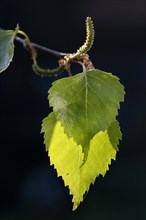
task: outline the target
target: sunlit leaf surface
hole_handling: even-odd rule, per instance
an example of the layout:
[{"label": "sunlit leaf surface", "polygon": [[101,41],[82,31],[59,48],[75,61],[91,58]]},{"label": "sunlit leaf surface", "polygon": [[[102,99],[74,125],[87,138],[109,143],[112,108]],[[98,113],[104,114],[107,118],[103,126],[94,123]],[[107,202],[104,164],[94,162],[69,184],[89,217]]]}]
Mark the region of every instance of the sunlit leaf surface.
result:
[{"label": "sunlit leaf surface", "polygon": [[57,171],[58,176],[61,176],[64,181],[65,186],[68,186],[70,194],[74,196],[72,200],[73,204],[73,209],[74,211],[83,200],[83,196],[85,192],[89,190],[89,187],[92,182],[92,185],[97,177],[100,173],[103,177],[111,164],[111,159],[115,159],[116,155],[118,142],[121,138],[121,134],[119,126],[117,121],[112,122],[110,126],[105,131],[101,131],[94,136],[90,143],[90,145],[87,159],[83,164],[84,156],[81,146],[76,144],[73,138],[68,138],[68,136],[64,133],[64,129],[61,125],[60,121],[56,120],[54,112],[50,114],[50,115],[43,120],[42,127],[42,132],[44,132],[44,142],[48,151],[48,155],[50,158],[50,162],[54,167]]}]

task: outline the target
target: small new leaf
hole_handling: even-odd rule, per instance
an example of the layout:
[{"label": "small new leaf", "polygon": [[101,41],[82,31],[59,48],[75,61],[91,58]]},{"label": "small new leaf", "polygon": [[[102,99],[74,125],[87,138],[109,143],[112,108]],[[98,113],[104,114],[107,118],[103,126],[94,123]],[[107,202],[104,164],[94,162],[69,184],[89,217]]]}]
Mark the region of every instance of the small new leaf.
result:
[{"label": "small new leaf", "polygon": [[[70,140],[64,132],[64,128],[61,125],[60,121],[57,121],[54,113],[52,113],[43,120],[42,127],[42,132],[44,132],[44,142],[48,151],[48,155],[50,158],[50,162],[54,167],[57,171],[58,176],[61,176],[64,181],[65,186],[69,187],[70,194],[74,196],[72,200],[73,204],[73,210],[75,210],[83,200],[84,194],[88,191],[91,184],[94,184],[96,178],[100,173],[103,177],[109,168],[112,159],[115,160],[117,148],[118,143],[121,138],[121,134],[119,126],[117,121],[112,122],[110,126],[104,131],[101,131],[95,135],[91,141],[89,150],[88,157],[84,164],[83,163],[84,157],[81,145],[77,146],[76,142],[71,137]],[[117,130],[117,132],[113,131]]]},{"label": "small new leaf", "polygon": [[114,76],[111,74],[98,70],[89,70],[71,77],[61,79],[54,82],[53,85],[49,91],[49,95],[48,97],[50,105],[55,113],[57,120],[60,120],[65,132],[69,138],[73,137],[74,140],[77,144],[82,146],[84,152],[87,157],[90,141],[97,132],[103,131],[108,128],[111,122],[115,121],[117,116],[119,107],[119,103],[124,100],[124,87],[120,83],[118,77]]},{"label": "small new leaf", "polygon": [[9,65],[13,58],[14,52],[14,39],[16,35],[17,31],[17,29],[15,30],[4,30],[0,31],[0,72],[4,71]]}]

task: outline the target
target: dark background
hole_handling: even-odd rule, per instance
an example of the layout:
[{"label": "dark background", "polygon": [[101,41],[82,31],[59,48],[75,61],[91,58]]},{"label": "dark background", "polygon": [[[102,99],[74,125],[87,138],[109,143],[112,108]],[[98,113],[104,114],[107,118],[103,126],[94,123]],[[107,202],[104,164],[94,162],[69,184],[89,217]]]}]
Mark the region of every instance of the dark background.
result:
[{"label": "dark background", "polygon": [[[15,43],[16,47],[15,54],[13,61],[8,69],[0,75],[0,220],[49,220],[47,219],[88,220],[94,219],[101,220],[142,220],[146,219],[146,163],[145,158],[146,148],[145,144],[146,140],[146,103],[145,99],[146,87],[146,35],[145,31],[146,25],[146,2],[141,0],[134,1],[118,0],[113,1],[101,0],[78,1],[50,0],[46,1],[40,0],[34,1],[0,0],[0,27],[7,29],[14,29],[18,23],[21,29],[29,35],[32,41],[56,50],[64,52],[75,52],[78,47],[83,44],[85,37],[85,20],[87,16],[91,16],[94,22],[96,32],[94,45],[89,54],[96,68],[112,73],[120,77],[121,81],[125,86],[126,94],[124,103],[122,103],[118,118],[120,122],[123,135],[123,139],[119,146],[120,150],[117,155],[117,159],[110,167],[110,171],[106,174],[105,178],[98,177],[84,201],[75,212],[70,211],[72,207],[71,198],[68,194],[68,189],[64,187],[63,182],[61,178],[57,178],[56,173],[49,165],[49,160],[43,144],[43,139],[40,133],[41,121],[50,111],[47,99],[47,92],[53,81],[60,77],[67,76],[66,72],[56,78],[42,78],[34,74],[31,68],[32,62],[29,55],[18,42]],[[39,53],[39,64],[45,68],[48,64],[51,69],[57,65],[57,59],[47,54]],[[75,74],[82,70],[77,66],[73,66],[73,73]]]}]

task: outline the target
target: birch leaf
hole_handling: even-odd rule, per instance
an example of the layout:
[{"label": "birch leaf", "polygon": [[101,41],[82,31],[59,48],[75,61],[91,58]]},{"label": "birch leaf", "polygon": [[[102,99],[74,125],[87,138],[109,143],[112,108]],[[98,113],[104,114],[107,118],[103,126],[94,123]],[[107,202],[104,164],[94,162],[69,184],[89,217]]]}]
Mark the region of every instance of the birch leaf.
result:
[{"label": "birch leaf", "polygon": [[0,72],[4,71],[9,66],[11,61],[12,61],[14,53],[14,39],[16,35],[17,31],[18,30],[1,30],[0,33]]},{"label": "birch leaf", "polygon": [[[54,167],[57,171],[58,176],[61,176],[64,181],[65,186],[68,186],[70,194],[73,196],[72,203],[73,201],[73,210],[75,210],[83,200],[83,196],[89,189],[90,185],[94,183],[97,176],[101,175],[104,176],[106,172],[109,168],[112,158],[114,161],[116,157],[117,147],[118,143],[121,138],[121,134],[119,126],[117,121],[111,123],[111,125],[105,131],[101,131],[94,136],[90,143],[90,145],[87,159],[83,165],[84,156],[81,146],[76,144],[73,138],[69,138],[64,132],[64,128],[61,126],[61,122],[55,119],[55,115],[56,114],[52,113],[43,120],[42,127],[42,132],[44,132],[44,142],[48,151],[48,155],[50,158],[50,162]],[[52,120],[54,124],[54,129],[50,129],[50,125],[52,127]],[[114,130],[119,131],[115,133]],[[46,137],[50,137],[49,139]]]},{"label": "birch leaf", "polygon": [[96,69],[97,70],[92,70],[81,73],[74,76],[61,79],[54,82],[53,85],[49,91],[49,95],[48,97],[50,105],[55,113],[57,119],[60,120],[65,132],[69,138],[73,137],[74,140],[77,144],[82,146],[83,152],[88,151],[91,139],[95,136],[98,132],[103,131],[108,128],[111,122],[115,121],[118,114],[118,110],[120,107],[120,102],[124,100],[124,89],[123,85],[119,82],[119,78],[109,73],[104,72]]}]

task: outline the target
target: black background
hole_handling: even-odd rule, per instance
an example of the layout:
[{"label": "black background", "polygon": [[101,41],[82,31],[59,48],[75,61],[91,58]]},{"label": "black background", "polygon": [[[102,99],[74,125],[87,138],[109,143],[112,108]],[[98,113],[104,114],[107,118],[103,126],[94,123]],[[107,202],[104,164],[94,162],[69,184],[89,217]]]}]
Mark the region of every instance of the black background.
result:
[{"label": "black background", "polygon": [[[118,118],[120,122],[123,135],[123,139],[120,143],[117,159],[110,167],[110,171],[106,174],[105,178],[98,177],[95,183],[91,188],[84,201],[75,212],[72,212],[71,196],[68,195],[68,189],[64,187],[63,182],[61,178],[57,178],[56,173],[49,165],[49,160],[43,144],[43,139],[40,133],[41,120],[51,111],[48,104],[47,97],[47,92],[53,81],[60,77],[67,76],[66,72],[56,78],[42,78],[34,74],[31,68],[32,62],[29,55],[18,42],[14,43],[16,47],[13,61],[7,70],[0,75],[0,220],[40,220],[57,219],[61,218],[70,220],[74,219],[81,220],[97,219],[104,220],[142,220],[146,219],[146,163],[145,159],[146,105],[145,99],[146,87],[146,35],[145,31],[146,25],[146,2],[141,0],[134,1],[118,0],[109,0],[71,1],[59,0],[16,1],[0,0],[0,27],[7,29],[14,29],[19,22],[21,30],[27,33],[32,41],[53,49],[64,52],[75,52],[78,47],[83,44],[85,37],[85,20],[87,16],[91,16],[94,22],[95,30],[95,40],[94,45],[89,53],[91,59],[96,67],[107,72],[111,72],[119,77],[125,86],[126,94],[124,103],[122,103]],[[39,53],[39,62],[41,66],[53,68],[57,66],[57,59],[47,54]],[[82,70],[79,67],[75,65],[72,70],[74,75]]]}]

